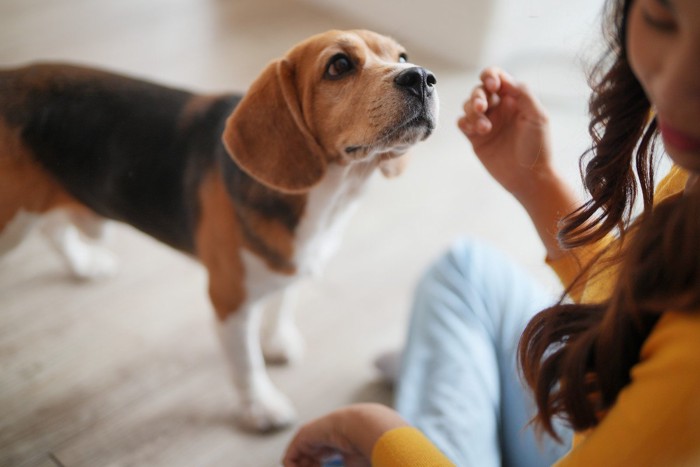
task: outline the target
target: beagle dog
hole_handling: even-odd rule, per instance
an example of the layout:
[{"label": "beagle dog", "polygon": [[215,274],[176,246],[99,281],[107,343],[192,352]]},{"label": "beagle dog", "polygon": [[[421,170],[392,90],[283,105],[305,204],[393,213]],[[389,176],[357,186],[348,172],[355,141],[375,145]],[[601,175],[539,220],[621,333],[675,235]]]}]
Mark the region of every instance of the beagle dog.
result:
[{"label": "beagle dog", "polygon": [[[284,427],[294,420],[293,406],[272,383],[265,370],[265,361],[287,362],[299,356],[303,342],[291,319],[289,302],[294,279],[318,270],[337,244],[338,236],[369,177],[377,168],[389,177],[401,171],[403,160],[398,158],[413,145],[429,136],[436,126],[438,100],[433,73],[409,63],[403,47],[391,39],[369,31],[328,31],[303,41],[264,69],[245,95],[199,95],[97,70],[61,64],[40,64],[0,72],[0,253],[15,247],[32,227],[38,225],[75,275],[85,279],[109,274],[116,264],[112,255],[94,242],[102,236],[104,219],[122,221],[197,259],[208,271],[210,298],[218,319],[217,325],[239,397],[239,417],[244,426],[260,432]],[[263,303],[271,304],[272,323],[259,341]]]}]

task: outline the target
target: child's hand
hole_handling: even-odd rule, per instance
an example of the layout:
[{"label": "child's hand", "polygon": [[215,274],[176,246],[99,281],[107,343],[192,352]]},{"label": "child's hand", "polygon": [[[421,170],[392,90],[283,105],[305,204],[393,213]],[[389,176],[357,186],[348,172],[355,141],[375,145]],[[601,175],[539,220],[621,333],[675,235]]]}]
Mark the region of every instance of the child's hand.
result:
[{"label": "child's hand", "polygon": [[476,154],[489,173],[506,189],[518,198],[528,195],[533,188],[532,184],[537,182],[537,176],[545,171],[550,171],[551,146],[549,132],[548,118],[542,106],[524,85],[516,82],[513,78],[500,69],[491,67],[483,71],[480,77],[481,84],[474,88],[471,95],[464,105],[464,115],[458,120],[458,126],[470,141]]}]

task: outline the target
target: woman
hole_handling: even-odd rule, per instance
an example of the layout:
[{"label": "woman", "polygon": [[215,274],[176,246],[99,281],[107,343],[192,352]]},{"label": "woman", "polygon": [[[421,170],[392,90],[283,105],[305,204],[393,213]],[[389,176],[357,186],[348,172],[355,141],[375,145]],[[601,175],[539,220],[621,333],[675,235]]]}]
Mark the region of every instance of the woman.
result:
[{"label": "woman", "polygon": [[[526,88],[498,69],[487,69],[467,102],[459,125],[487,170],[525,207],[547,249],[547,261],[560,276],[573,303],[556,305],[534,316],[549,300],[527,276],[492,249],[466,240],[457,245],[428,272],[418,288],[397,393],[397,412],[375,404],[360,404],[341,409],[302,427],[288,447],[284,466],[316,465],[328,453],[341,452],[347,466],[538,465],[584,466],[605,465],[700,465],[700,247],[700,42],[700,3],[695,0],[610,0],[612,32],[610,54],[601,61],[595,77],[591,102],[593,148],[586,160],[584,182],[591,199],[576,210],[576,198],[551,166],[547,116]],[[654,141],[659,133],[674,166],[654,191]],[[535,401],[534,411],[516,376],[516,346],[520,338],[519,361]],[[639,192],[643,203],[643,213],[632,223],[632,207]],[[533,428],[547,432],[539,449]],[[572,450],[556,441],[568,441],[575,430]]]}]

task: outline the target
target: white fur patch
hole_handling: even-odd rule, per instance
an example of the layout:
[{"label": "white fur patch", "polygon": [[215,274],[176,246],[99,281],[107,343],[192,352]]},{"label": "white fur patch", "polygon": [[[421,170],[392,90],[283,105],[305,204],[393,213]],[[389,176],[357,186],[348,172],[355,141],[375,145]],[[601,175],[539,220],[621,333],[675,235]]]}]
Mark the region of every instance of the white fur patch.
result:
[{"label": "white fur patch", "polygon": [[248,428],[257,431],[266,431],[285,427],[292,423],[296,416],[293,406],[286,396],[275,387],[267,375],[259,341],[259,335],[262,309],[259,304],[243,306],[218,325],[218,333],[228,361],[231,367],[232,376],[240,398],[238,415],[241,423]]},{"label": "white fur patch", "polygon": [[297,285],[291,285],[271,296],[265,303],[266,307],[262,335],[262,350],[266,362],[272,364],[288,364],[300,360],[304,351],[304,340],[294,320],[294,310],[297,303],[298,289]]},{"label": "white fur patch", "polygon": [[18,246],[31,230],[41,219],[41,215],[28,212],[20,209],[15,216],[5,227],[0,233],[0,256],[8,252]]},{"label": "white fur patch", "polygon": [[117,270],[117,260],[113,253],[93,241],[89,241],[82,236],[78,227],[73,223],[70,215],[66,212],[59,210],[49,213],[44,220],[42,227],[43,232],[53,248],[62,258],[66,265],[76,278],[90,280],[113,276]]},{"label": "white fur patch", "polygon": [[246,302],[256,302],[264,298],[270,293],[284,288],[291,284],[295,277],[287,274],[277,273],[270,269],[266,262],[258,256],[246,250],[241,250],[241,257],[245,273],[244,284],[246,292]]},{"label": "white fur patch", "polygon": [[332,255],[338,248],[344,230],[358,206],[360,196],[368,178],[373,174],[376,162],[352,164],[348,166],[331,165],[320,184],[313,188],[309,195],[305,213],[296,231],[296,244],[294,261],[300,273],[305,274],[318,275]]}]

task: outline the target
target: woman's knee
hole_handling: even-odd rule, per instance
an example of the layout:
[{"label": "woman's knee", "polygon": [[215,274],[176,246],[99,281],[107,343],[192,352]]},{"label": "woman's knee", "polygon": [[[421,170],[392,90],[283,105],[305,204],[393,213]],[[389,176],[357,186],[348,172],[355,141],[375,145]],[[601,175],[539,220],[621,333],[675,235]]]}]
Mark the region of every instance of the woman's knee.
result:
[{"label": "woman's knee", "polygon": [[538,302],[543,289],[508,257],[497,249],[484,241],[470,238],[462,238],[457,241],[429,267],[420,280],[415,291],[413,312],[414,320],[425,322],[437,320],[446,320],[453,323],[453,319],[469,322],[475,317],[492,332],[501,327],[500,321],[504,319],[508,320],[529,314],[532,303]]},{"label": "woman's knee", "polygon": [[478,280],[480,282],[486,279],[495,262],[501,261],[493,259],[499,254],[496,249],[482,241],[466,237],[458,240],[442,255],[436,260],[431,265],[425,272],[418,283],[416,290],[420,294],[458,293]]},{"label": "woman's knee", "polygon": [[484,276],[488,274],[486,265],[483,259],[486,250],[492,249],[481,242],[466,238],[456,242],[441,256],[430,265],[419,280],[414,292],[414,314],[428,314],[452,312],[463,313],[473,308],[473,300],[482,301],[478,289],[478,283],[487,280]]}]

